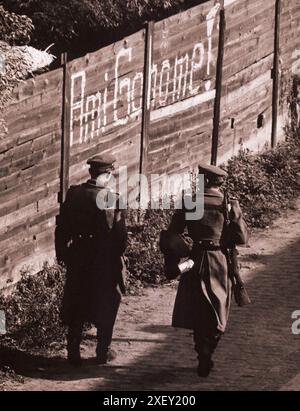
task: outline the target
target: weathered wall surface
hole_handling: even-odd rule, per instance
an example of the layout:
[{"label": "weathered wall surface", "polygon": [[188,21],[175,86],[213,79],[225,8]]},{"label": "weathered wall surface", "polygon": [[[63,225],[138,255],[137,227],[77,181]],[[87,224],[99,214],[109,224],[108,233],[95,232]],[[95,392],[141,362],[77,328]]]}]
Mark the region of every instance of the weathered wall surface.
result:
[{"label": "weathered wall surface", "polygon": [[[220,4],[213,1],[209,1],[202,5],[155,24],[150,35],[150,48],[147,108],[150,113],[149,120],[147,141],[143,141],[146,152],[147,173],[171,172],[198,164],[200,152],[203,159],[210,160],[210,146],[215,88],[216,59],[218,52],[218,25]],[[117,157],[119,164],[129,166],[129,171],[139,171],[143,101],[143,91],[145,70],[146,34],[144,30],[116,44],[68,64],[68,72],[71,78],[70,118],[71,162],[71,182],[80,181],[87,156],[100,152],[110,151]]]},{"label": "weathered wall surface", "polygon": [[[280,125],[283,126],[287,123],[292,115],[300,126],[300,52],[300,0],[291,1],[287,0],[281,0],[281,18],[280,41],[280,69],[281,73],[280,96]],[[291,89],[293,89],[294,101],[292,105],[290,103]]]},{"label": "weathered wall surface", "polygon": [[108,152],[114,155],[118,160],[118,164],[127,166],[130,173],[139,171],[142,102],[143,86],[144,54],[145,49],[144,40],[145,32],[141,31],[123,40],[78,60],[71,62],[67,65],[68,73],[71,79],[70,90],[70,125],[69,132],[66,137],[70,139],[70,183],[74,184],[87,177],[86,162],[88,158],[100,152],[103,153]]},{"label": "weathered wall surface", "polygon": [[58,196],[60,185],[61,127],[62,107],[61,102],[62,78],[62,70],[57,70],[28,81],[17,90],[15,96],[15,101],[9,108],[9,114],[7,118],[8,136],[0,142],[0,157],[1,161],[0,180],[0,275],[0,287],[2,288],[14,279],[24,264],[30,265],[35,258],[35,264],[43,261],[53,249],[53,236],[56,216],[59,209]]},{"label": "weathered wall surface", "polygon": [[196,166],[200,159],[210,162],[211,142],[211,137],[215,91],[216,66],[217,62],[219,33],[218,28],[220,4],[213,1],[209,1],[203,5],[156,24],[154,30],[154,51],[152,71],[151,108],[149,136],[147,147],[147,173],[173,173]]},{"label": "weathered wall surface", "polygon": [[[279,78],[279,96],[278,139],[283,135],[283,128],[292,113],[300,119],[300,62],[300,0],[210,0],[185,12],[153,24],[123,40],[82,58],[69,62],[60,69],[29,80],[16,90],[14,100],[7,110],[8,135],[0,143],[0,289],[16,279],[20,270],[25,265],[40,266],[41,262],[53,254],[55,218],[59,209],[59,199],[63,198],[68,185],[78,183],[88,178],[86,159],[100,152],[113,154],[117,157],[119,165],[126,165],[131,175],[141,170],[149,174],[175,173],[195,167],[199,161],[210,161],[216,144],[218,163],[225,161],[242,147],[249,147],[256,150],[271,142],[272,114],[274,107],[274,78]],[[279,38],[279,70],[274,72],[276,52],[276,30]],[[295,99],[291,107],[289,96],[294,84]],[[215,109],[220,102],[220,119]],[[276,17],[280,18],[280,28],[276,22]]]},{"label": "weathered wall surface", "polygon": [[273,84],[271,71],[273,66],[274,56],[274,46],[275,0],[259,1],[242,0],[228,5],[225,11],[226,24],[225,35],[222,94],[221,109],[221,126],[219,146],[219,163],[238,152],[241,146],[249,147],[255,150],[261,148],[267,140],[270,144],[272,109],[272,90]]}]

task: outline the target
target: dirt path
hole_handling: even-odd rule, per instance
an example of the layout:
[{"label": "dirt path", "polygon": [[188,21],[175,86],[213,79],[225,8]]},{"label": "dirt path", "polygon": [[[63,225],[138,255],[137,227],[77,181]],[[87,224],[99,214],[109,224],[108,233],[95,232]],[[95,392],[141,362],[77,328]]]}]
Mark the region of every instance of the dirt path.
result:
[{"label": "dirt path", "polygon": [[148,289],[142,297],[125,297],[114,334],[114,347],[119,353],[118,358],[113,364],[100,367],[93,364],[92,359],[94,355],[96,343],[94,331],[85,337],[83,348],[84,366],[79,370],[71,368],[64,360],[64,350],[52,358],[33,357],[21,359],[20,363],[29,364],[17,372],[24,377],[24,383],[17,382],[4,384],[3,388],[9,390],[186,390],[300,390],[300,336],[291,335],[292,313],[300,308],[300,200],[296,208],[280,218],[271,229],[254,233],[250,243],[252,247],[241,249],[243,269],[243,275],[247,282],[253,305],[241,310],[234,305],[228,330],[221,343],[215,356],[216,368],[207,380],[200,380],[195,373],[196,360],[190,331],[171,329],[170,322],[175,295],[175,285],[157,289]]}]

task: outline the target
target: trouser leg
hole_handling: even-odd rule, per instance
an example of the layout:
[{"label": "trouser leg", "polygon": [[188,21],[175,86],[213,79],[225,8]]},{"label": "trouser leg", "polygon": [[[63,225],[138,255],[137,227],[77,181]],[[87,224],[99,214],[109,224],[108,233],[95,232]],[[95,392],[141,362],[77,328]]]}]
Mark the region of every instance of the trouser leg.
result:
[{"label": "trouser leg", "polygon": [[68,358],[69,362],[73,365],[80,365],[81,363],[80,348],[80,344],[82,339],[83,323],[78,323],[68,327],[67,344]]},{"label": "trouser leg", "polygon": [[201,330],[194,330],[194,334],[195,350],[197,352],[198,356],[199,363],[198,368],[198,372],[199,376],[206,377],[208,376],[210,371],[213,366],[212,357],[215,350],[216,349],[222,335],[223,334],[217,331],[213,333],[205,333]]},{"label": "trouser leg", "polygon": [[212,357],[213,354],[217,347],[222,335],[222,333],[217,331],[214,333],[210,334],[206,334],[201,331],[197,330],[194,330],[194,334],[195,350],[198,354],[200,356],[207,356]]},{"label": "trouser leg", "polygon": [[97,340],[98,342],[97,347],[97,351],[103,350],[107,350],[111,346],[113,333],[113,327],[108,327],[98,326],[97,329]]},{"label": "trouser leg", "polygon": [[120,304],[121,298],[120,294],[115,290],[113,290],[112,295],[108,294],[106,300],[102,302],[101,310],[100,308],[98,312],[101,312],[101,316],[95,321],[95,325],[97,329],[97,336],[98,342],[96,351],[98,364],[105,364],[110,361],[111,361],[116,357],[116,353],[111,349],[112,340],[114,327],[118,312]]},{"label": "trouser leg", "polygon": [[97,363],[100,364],[105,364],[115,359],[117,355],[115,351],[111,349],[112,338],[113,334],[113,326],[102,326],[104,325],[97,327],[97,338],[98,342],[96,351],[97,359]]}]

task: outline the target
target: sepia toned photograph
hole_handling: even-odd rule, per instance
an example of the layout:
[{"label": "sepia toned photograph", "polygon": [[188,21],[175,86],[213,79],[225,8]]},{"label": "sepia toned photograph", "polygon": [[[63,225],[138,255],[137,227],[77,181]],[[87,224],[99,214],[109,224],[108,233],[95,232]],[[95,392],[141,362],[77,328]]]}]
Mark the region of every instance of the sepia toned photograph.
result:
[{"label": "sepia toned photograph", "polygon": [[127,407],[152,406],[199,406],[202,393],[226,391],[300,391],[300,0],[0,0],[0,392],[66,391],[97,392],[99,406]]}]

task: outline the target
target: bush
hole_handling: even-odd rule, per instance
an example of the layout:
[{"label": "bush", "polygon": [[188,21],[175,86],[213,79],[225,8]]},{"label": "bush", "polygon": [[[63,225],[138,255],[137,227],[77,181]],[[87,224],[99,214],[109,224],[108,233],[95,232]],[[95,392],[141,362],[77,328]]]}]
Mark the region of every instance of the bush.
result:
[{"label": "bush", "polygon": [[226,187],[230,193],[238,198],[241,204],[247,221],[250,226],[256,228],[263,228],[271,224],[272,220],[278,216],[281,210],[289,207],[294,199],[299,195],[300,189],[300,140],[298,134],[288,137],[286,142],[280,143],[275,150],[269,149],[260,154],[254,154],[247,150],[239,153],[239,155],[229,160],[228,164],[226,168],[228,175]]},{"label": "bush", "polygon": [[7,131],[5,122],[2,117],[5,105],[11,96],[13,88],[22,80],[26,78],[29,70],[28,65],[24,59],[21,52],[18,49],[13,52],[10,46],[17,45],[24,45],[30,42],[30,34],[31,34],[33,27],[31,20],[25,16],[20,16],[9,12],[0,5],[0,114],[0,139],[4,137]]},{"label": "bush", "polygon": [[129,212],[128,224],[129,236],[129,244],[126,253],[129,263],[129,271],[128,284],[129,292],[133,293],[147,285],[158,285],[165,281],[163,274],[163,266],[164,260],[159,248],[159,242],[160,232],[168,226],[174,211],[158,210],[152,210],[148,209],[142,213],[140,222],[136,222],[136,215],[133,211]]},{"label": "bush", "polygon": [[21,279],[17,285],[16,290],[8,297],[0,297],[0,308],[5,311],[7,318],[8,337],[3,339],[20,348],[41,348],[47,346],[53,342],[59,342],[63,340],[64,336],[64,329],[59,317],[60,309],[64,286],[65,274],[61,267],[55,265],[51,267],[45,263],[43,270],[36,275],[32,275],[28,272],[23,272]]},{"label": "bush", "polygon": [[21,0],[3,0],[4,6],[15,13],[28,15],[32,20],[35,28],[32,38],[32,46],[39,48],[45,48],[54,42],[56,45],[54,50],[57,54],[66,50],[76,55],[95,49],[123,37],[129,33],[139,30],[146,19],[159,18],[178,11],[184,0],[109,0],[30,0],[25,2]]},{"label": "bush", "polygon": [[30,41],[30,37],[33,27],[31,19],[26,16],[22,16],[11,13],[6,10],[0,4],[0,40],[8,43],[11,45],[27,45]]}]

